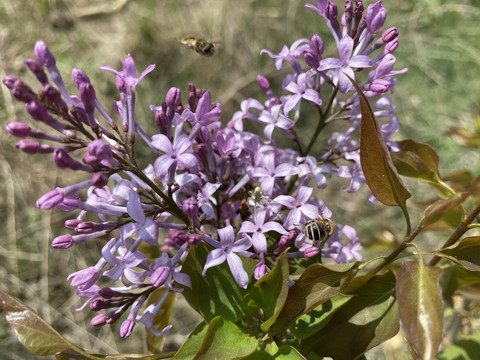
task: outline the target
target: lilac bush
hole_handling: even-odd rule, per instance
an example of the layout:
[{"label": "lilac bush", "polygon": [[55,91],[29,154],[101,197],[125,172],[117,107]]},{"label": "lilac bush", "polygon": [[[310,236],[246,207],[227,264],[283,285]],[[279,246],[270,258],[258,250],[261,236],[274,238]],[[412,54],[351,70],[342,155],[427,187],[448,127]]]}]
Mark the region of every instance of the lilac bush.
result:
[{"label": "lilac bush", "polygon": [[[35,57],[25,61],[42,86],[38,94],[17,77],[9,76],[2,81],[35,121],[43,123],[38,129],[21,122],[7,123],[6,131],[21,139],[15,146],[28,154],[52,154],[54,163],[60,168],[80,171],[78,183],[52,190],[39,198],[35,206],[47,210],[55,208],[72,213],[72,219],[65,221],[66,233],[53,239],[52,247],[66,251],[72,247],[88,247],[92,241],[100,241],[103,246],[97,263],[68,275],[67,279],[84,301],[83,307],[97,313],[90,321],[93,326],[106,326],[121,320],[120,337],[130,337],[139,322],[157,337],[168,334],[172,325],[156,328],[155,319],[173,293],[184,293],[187,300],[211,324],[221,314],[224,326],[243,327],[251,335],[256,321],[262,323],[261,330],[279,336],[282,322],[296,320],[279,314],[293,304],[286,292],[305,286],[300,276],[308,265],[317,264],[311,271],[336,279],[321,291],[345,287],[362,265],[362,245],[355,229],[347,224],[340,224],[321,195],[330,182],[341,182],[346,193],[355,193],[369,181],[364,174],[359,132],[365,117],[362,96],[374,103],[373,117],[381,120],[381,140],[393,152],[401,152],[402,146],[390,139],[400,127],[391,98],[397,77],[408,69],[394,70],[399,33],[395,27],[384,28],[387,13],[380,0],[364,9],[363,2],[346,0],[342,16],[333,1],[318,0],[305,6],[323,17],[339,53],[324,55],[324,40],[317,34],[296,41],[279,52],[260,51],[273,59],[277,70],[290,66],[280,89],[272,89],[267,78],[259,74],[256,81],[265,96],[243,100],[239,111],[229,120],[222,117],[221,104],[215,103],[211,92],[189,84],[187,94],[174,86],[151,109],[158,133],[150,133],[149,119],[139,119],[135,112],[136,88],[156,65],[148,65],[139,76],[134,59],[129,53],[120,71],[106,65],[99,68],[114,74],[119,97],[114,101],[116,114],[109,114],[97,99],[94,83],[81,69],[73,69],[72,76],[78,94],[70,94],[56,66],[56,59],[43,41],[37,41],[34,50]],[[228,304],[234,314],[229,317],[225,312],[207,314],[199,298],[212,296],[212,302],[219,301],[204,282],[227,283],[244,300]],[[274,311],[263,309],[264,315],[251,315],[248,308],[261,308],[258,292],[263,285],[268,288],[289,263],[303,267],[301,271],[287,271],[280,284],[284,292]],[[311,239],[306,235],[305,223],[332,218],[336,229],[325,239]],[[296,129],[312,109],[319,115],[309,138],[299,138]],[[149,166],[139,168],[137,158],[140,145],[149,148]],[[321,131],[329,135],[328,148],[314,153],[313,147]],[[337,290],[296,314],[301,315],[339,294]],[[244,131],[244,121],[257,123],[258,133]],[[398,329],[398,322],[386,333],[379,343],[394,335]],[[343,131],[328,132],[333,121],[342,125]],[[375,205],[378,195],[370,183],[373,192],[366,201]],[[161,290],[159,300],[152,302],[152,295]],[[311,344],[304,354],[317,348]],[[386,262],[369,275],[374,276]],[[355,286],[346,293],[355,295]],[[293,145],[283,149],[278,143]],[[368,345],[357,356],[373,346]]]}]

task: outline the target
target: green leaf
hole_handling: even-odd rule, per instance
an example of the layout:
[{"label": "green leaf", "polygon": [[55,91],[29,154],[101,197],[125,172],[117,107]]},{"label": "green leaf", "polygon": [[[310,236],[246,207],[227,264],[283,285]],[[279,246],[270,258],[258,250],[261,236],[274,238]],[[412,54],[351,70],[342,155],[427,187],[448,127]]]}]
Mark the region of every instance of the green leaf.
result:
[{"label": "green leaf", "polygon": [[367,183],[374,196],[383,204],[391,206],[400,206],[409,223],[406,201],[411,195],[404,185],[393,163],[391,156],[384,139],[376,122],[370,106],[365,96],[353,79],[346,75],[351,81],[356,90],[359,97],[361,113],[362,115],[360,145],[360,160],[363,172]]},{"label": "green leaf", "polygon": [[173,360],[192,360],[200,348],[203,342],[205,336],[207,332],[208,328],[207,323],[203,322],[198,325],[172,359]]},{"label": "green leaf", "polygon": [[262,323],[261,327],[262,331],[267,331],[272,326],[284,305],[289,289],[289,268],[285,252],[279,258],[275,266],[271,271],[256,282],[246,296],[244,302],[245,306],[255,311],[255,314],[260,308],[263,312],[265,321]]},{"label": "green leaf", "polygon": [[290,326],[290,330],[295,337],[302,339],[313,335],[325,326],[338,309],[348,301],[351,297],[340,294],[328,300],[309,312],[300,317]]},{"label": "green leaf", "polygon": [[441,182],[440,176],[438,171],[439,159],[438,155],[432,147],[426,144],[416,142],[412,140],[405,140],[396,142],[402,151],[390,153],[392,160],[399,174],[413,178],[423,180],[431,183],[440,184]]},{"label": "green leaf", "polygon": [[[169,323],[169,322],[173,307],[175,298],[175,294],[173,291],[167,298],[159,312],[155,318],[153,322],[154,327],[160,330],[164,329]],[[162,352],[165,336],[155,336],[151,331],[147,329],[146,332],[146,338],[147,348],[151,353],[158,354]],[[148,298],[146,306],[158,303],[165,294],[166,289],[162,287],[155,290]]]},{"label": "green leaf", "polygon": [[447,248],[443,249],[438,252],[439,255],[446,255],[453,258],[462,266],[471,271],[480,271],[480,236],[475,236],[469,237],[463,239],[458,243]]},{"label": "green leaf", "polygon": [[26,347],[29,352],[35,355],[43,356],[52,355],[63,351],[70,350],[74,353],[80,354],[87,359],[93,359],[95,358],[74,345],[61,335],[43,320],[38,314],[15,297],[11,296],[4,292],[0,291],[0,298],[7,321],[21,344]]},{"label": "green leaf", "polygon": [[290,289],[285,304],[276,321],[269,331],[270,335],[274,335],[288,328],[293,320],[310,311],[322,303],[337,295],[340,291],[353,277],[358,270],[358,263],[350,263],[348,264],[326,265],[316,264],[309,266],[301,276]]},{"label": "green leaf", "polygon": [[405,332],[406,338],[413,352],[412,354],[415,358],[428,360],[434,359],[442,338],[443,322],[443,305],[439,283],[442,270],[437,267],[425,266],[420,255],[419,261],[410,261],[403,264],[397,275],[397,294],[399,315]]},{"label": "green leaf", "polygon": [[444,217],[449,216],[453,213],[459,213],[462,218],[465,212],[463,208],[462,203],[467,197],[463,195],[455,195],[449,198],[438,200],[426,208],[422,217],[419,222],[418,228],[422,229],[440,220]]},{"label": "green leaf", "polygon": [[259,340],[245,333],[233,323],[227,319],[222,317],[215,317],[210,323],[201,347],[195,358],[196,360],[227,359],[232,359],[244,357],[254,352],[259,344]]},{"label": "green leaf", "polygon": [[470,335],[462,336],[453,344],[447,346],[438,354],[437,359],[440,360],[477,360],[480,353],[480,334],[476,334],[474,335]]},{"label": "green leaf", "polygon": [[319,331],[303,341],[300,349],[303,355],[313,351],[316,355],[332,357],[336,360],[347,360],[358,359],[367,351],[396,335],[399,329],[398,315],[395,298],[395,277],[390,271],[384,274],[371,277],[364,277],[352,280],[352,286],[348,287],[348,295],[352,296],[342,307],[335,312],[328,324]]},{"label": "green leaf", "polygon": [[291,346],[285,345],[281,347],[280,347],[278,351],[275,355],[275,360],[305,360],[306,358],[299,353],[298,350]]},{"label": "green leaf", "polygon": [[202,276],[202,272],[209,250],[206,245],[203,244],[195,247],[192,247],[182,268],[182,272],[190,275],[192,282],[192,289],[185,288],[183,294],[189,304],[208,322],[217,316],[222,316],[234,322],[238,320],[243,314],[241,306],[246,290],[240,288],[234,280],[227,263],[208,269],[206,276]]}]

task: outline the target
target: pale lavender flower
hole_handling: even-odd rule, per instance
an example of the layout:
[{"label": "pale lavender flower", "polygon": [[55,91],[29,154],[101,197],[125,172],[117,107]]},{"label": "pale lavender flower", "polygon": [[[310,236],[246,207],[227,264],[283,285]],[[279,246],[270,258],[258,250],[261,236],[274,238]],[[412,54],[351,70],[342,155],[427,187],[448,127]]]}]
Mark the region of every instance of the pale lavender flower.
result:
[{"label": "pale lavender flower", "polygon": [[289,49],[285,44],[284,46],[279,54],[273,54],[270,50],[262,49],[260,52],[260,54],[266,53],[270,57],[275,59],[275,65],[277,70],[281,70],[283,61],[288,61],[297,74],[299,74],[303,72],[299,63],[297,59],[303,56],[304,51],[310,48],[308,39],[302,38],[294,42]]},{"label": "pale lavender flower", "polygon": [[212,204],[215,205],[217,204],[215,199],[212,195],[218,190],[222,183],[218,183],[212,184],[207,182],[202,188],[202,189],[198,191],[197,198],[198,203],[206,217],[207,220],[212,219],[215,214]]},{"label": "pale lavender flower", "polygon": [[360,156],[358,151],[349,152],[344,154],[345,159],[349,160],[353,160],[355,163],[353,168],[343,165],[338,168],[337,176],[344,178],[351,178],[350,184],[348,188],[344,188],[345,191],[351,193],[358,191],[362,183],[366,183],[366,181],[361,167],[360,160]]},{"label": "pale lavender flower", "polygon": [[312,219],[316,217],[318,213],[317,209],[314,205],[306,203],[310,200],[313,190],[313,188],[302,186],[300,186],[297,192],[296,198],[286,195],[281,195],[276,197],[274,201],[283,205],[290,210],[285,220],[283,225],[285,229],[291,229],[297,224],[299,224],[306,219]]},{"label": "pale lavender flower", "polygon": [[188,274],[182,273],[175,268],[178,264],[179,259],[186,249],[187,244],[185,243],[179,250],[171,260],[166,252],[162,252],[162,255],[151,263],[149,267],[151,273],[150,278],[150,282],[156,287],[164,285],[167,290],[179,293],[183,291],[183,287],[175,287],[174,282],[186,287],[192,288],[191,278]]},{"label": "pale lavender flower", "polygon": [[330,166],[322,164],[323,165],[317,165],[317,160],[312,156],[307,156],[302,163],[298,165],[299,173],[299,177],[303,179],[303,183],[304,185],[308,184],[311,179],[314,178],[318,188],[326,188],[327,184],[326,176],[323,174],[331,175],[331,170]]},{"label": "pale lavender flower", "polygon": [[335,73],[334,80],[338,85],[340,93],[347,93],[353,86],[350,80],[345,76],[344,72],[354,80],[354,73],[353,68],[368,68],[372,66],[372,61],[368,55],[356,55],[352,57],[354,42],[352,38],[348,35],[345,35],[340,41],[338,46],[339,58],[326,58],[320,61],[320,65],[317,70],[322,71],[329,69],[336,69]]},{"label": "pale lavender flower", "polygon": [[242,261],[236,253],[243,253],[251,247],[252,243],[252,239],[247,235],[235,242],[235,234],[232,226],[228,225],[227,227],[217,230],[220,242],[215,241],[212,239],[207,240],[209,244],[215,247],[208,255],[202,274],[205,277],[207,269],[222,264],[226,260],[229,266],[231,272],[237,284],[245,290],[248,284],[248,275],[244,269]]},{"label": "pale lavender flower", "polygon": [[252,233],[252,243],[254,248],[256,252],[261,253],[267,252],[267,244],[266,237],[264,233],[271,231],[277,232],[281,234],[287,234],[287,231],[277,222],[273,221],[265,222],[267,214],[267,210],[261,210],[256,212],[254,219],[255,223],[248,221],[244,221],[239,231],[239,234],[244,233]]},{"label": "pale lavender flower", "polygon": [[138,194],[132,189],[129,194],[129,199],[127,203],[127,209],[128,213],[135,222],[125,225],[131,228],[131,232],[138,232],[138,238],[143,240],[152,245],[156,246],[158,243],[158,228],[155,222],[149,217],[145,216]]},{"label": "pale lavender flower", "polygon": [[292,176],[298,173],[298,169],[294,165],[287,163],[283,163],[275,167],[274,155],[271,153],[261,155],[260,165],[256,167],[253,173],[254,177],[259,179],[262,192],[267,195],[272,195],[274,187],[276,178],[281,177]]},{"label": "pale lavender flower", "polygon": [[288,113],[300,102],[302,98],[315,104],[319,106],[322,105],[322,100],[318,92],[312,88],[313,84],[312,78],[312,74],[308,73],[302,73],[297,76],[296,82],[292,81],[285,88],[286,90],[293,93],[293,95],[288,96],[286,101],[284,105],[284,115],[288,117]]},{"label": "pale lavender flower", "polygon": [[249,119],[253,121],[257,121],[259,117],[250,111],[250,107],[259,110],[263,110],[264,106],[256,99],[248,98],[250,99],[243,100],[240,105],[241,111],[235,112],[228,124],[228,127],[237,130],[235,131],[243,132],[243,119]]},{"label": "pale lavender flower", "polygon": [[163,336],[167,335],[170,331],[173,325],[167,325],[164,329],[160,331],[153,325],[153,321],[154,321],[164,302],[161,302],[157,304],[151,304],[146,308],[141,316],[137,316],[136,319],[139,322],[144,324],[145,328],[149,330],[156,336]]},{"label": "pale lavender flower", "polygon": [[261,122],[266,124],[264,130],[264,134],[267,139],[272,140],[272,134],[275,128],[279,129],[288,136],[291,137],[292,135],[288,132],[295,124],[295,122],[286,116],[285,116],[280,113],[281,105],[273,105],[269,111],[262,111],[258,119]]}]

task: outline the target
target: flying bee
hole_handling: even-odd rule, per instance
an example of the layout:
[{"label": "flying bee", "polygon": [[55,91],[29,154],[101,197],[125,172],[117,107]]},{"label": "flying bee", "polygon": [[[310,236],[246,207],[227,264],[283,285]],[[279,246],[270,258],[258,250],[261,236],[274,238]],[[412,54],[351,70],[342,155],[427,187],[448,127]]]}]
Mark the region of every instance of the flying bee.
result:
[{"label": "flying bee", "polygon": [[335,222],[331,218],[327,218],[319,217],[319,219],[313,220],[308,220],[305,225],[304,233],[307,238],[311,240],[315,243],[321,242],[320,247],[322,247],[325,242],[335,230]]},{"label": "flying bee", "polygon": [[182,44],[187,46],[201,55],[209,57],[213,55],[215,52],[215,44],[204,39],[195,37],[185,37],[183,38],[176,41],[178,41]]}]

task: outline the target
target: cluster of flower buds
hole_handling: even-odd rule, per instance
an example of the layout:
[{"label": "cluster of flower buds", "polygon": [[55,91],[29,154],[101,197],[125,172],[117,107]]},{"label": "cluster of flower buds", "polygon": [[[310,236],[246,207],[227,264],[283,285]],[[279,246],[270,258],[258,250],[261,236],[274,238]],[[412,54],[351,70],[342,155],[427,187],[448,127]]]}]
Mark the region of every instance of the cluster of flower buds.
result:
[{"label": "cluster of flower buds", "polygon": [[[339,24],[337,7],[333,1],[316,0],[316,6],[306,4],[324,17],[338,48],[339,58],[323,58],[323,40],[316,34],[309,39],[300,39],[276,55],[266,50],[262,51],[274,58],[277,69],[281,69],[284,59],[290,63],[294,72],[285,77],[283,84],[284,95],[276,96],[265,77],[258,76],[257,81],[267,98],[264,102],[254,99],[243,100],[241,108],[224,127],[221,121],[221,105],[212,101],[210,92],[189,85],[186,104],[179,89],[171,87],[160,106],[150,106],[159,132],[149,136],[135,116],[135,87],[156,66],[150,65],[138,77],[133,56],[127,55],[121,71],[105,66],[99,68],[115,73],[119,99],[115,103],[116,115],[110,116],[97,99],[94,86],[83,71],[74,68],[72,76],[79,95],[70,95],[55,64],[55,59],[43,41],[38,41],[34,50],[36,59],[27,59],[26,63],[43,87],[37,94],[19,79],[10,76],[2,80],[16,99],[24,102],[27,111],[35,121],[44,123],[37,129],[20,122],[6,124],[7,131],[21,139],[16,146],[29,154],[50,153],[59,168],[83,171],[87,179],[63,188],[57,188],[38,198],[37,207],[43,209],[58,209],[79,214],[64,224],[71,231],[52,240],[53,248],[66,249],[86,241],[110,238],[103,247],[99,261],[95,265],[72,274],[67,278],[93,311],[110,310],[94,317],[91,322],[94,327],[114,323],[127,311],[128,315],[121,325],[120,335],[128,338],[138,320],[156,335],[164,335],[171,328],[155,329],[152,322],[171,292],[180,292],[191,285],[191,278],[182,271],[182,264],[192,248],[206,243],[210,251],[203,269],[203,276],[209,276],[208,269],[226,261],[238,286],[245,289],[251,280],[242,263],[242,256],[257,261],[253,277],[258,280],[273,267],[278,256],[288,249],[287,256],[295,258],[321,255],[342,262],[361,260],[359,240],[353,227],[336,223],[324,240],[306,236],[305,225],[309,220],[332,219],[332,214],[323,201],[312,195],[315,187],[323,190],[332,177],[352,179],[346,192],[355,192],[364,181],[360,165],[358,142],[350,137],[360,124],[358,99],[346,74],[353,78],[356,71],[371,68],[366,80],[359,83],[367,96],[382,96],[393,89],[394,75],[404,71],[392,71],[398,32],[395,28],[388,29],[376,40],[387,15],[381,1],[369,6],[365,12],[361,1],[346,1],[344,13]],[[301,118],[301,103],[316,107],[322,118],[308,147],[303,148],[295,130]],[[309,154],[316,137],[325,125],[334,120],[343,121],[346,131],[331,134],[329,149],[317,156]],[[381,127],[386,140],[399,128],[391,102],[384,96],[376,102],[376,116],[391,119]],[[144,169],[138,168],[134,146],[136,138],[151,152],[151,163]],[[285,135],[297,149],[277,147],[273,137],[274,131]],[[255,121],[263,127],[263,136],[243,130],[243,120]],[[151,293],[160,286],[166,289],[159,303],[143,306]],[[146,244],[159,248],[160,256],[153,260],[141,251]],[[100,275],[117,283],[108,288],[96,285]],[[327,86],[331,87],[330,98],[322,98],[320,89]],[[377,50],[381,52],[374,58],[369,57]],[[97,222],[84,220],[94,217],[98,218]]]}]

